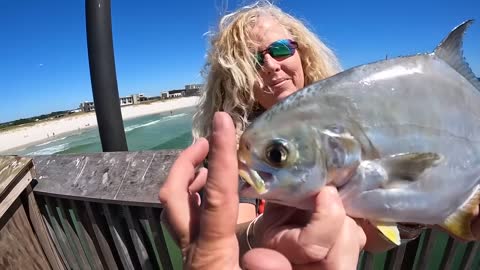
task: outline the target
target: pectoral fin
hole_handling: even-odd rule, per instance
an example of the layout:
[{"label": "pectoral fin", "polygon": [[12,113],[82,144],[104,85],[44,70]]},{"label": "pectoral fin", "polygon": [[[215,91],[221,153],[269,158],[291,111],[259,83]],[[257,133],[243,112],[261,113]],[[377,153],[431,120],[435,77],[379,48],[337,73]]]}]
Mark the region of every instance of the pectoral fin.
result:
[{"label": "pectoral fin", "polygon": [[454,235],[462,239],[467,240],[476,240],[471,230],[471,223],[472,219],[476,216],[480,202],[480,186],[477,186],[474,191],[471,195],[460,208],[449,216],[447,218],[441,226],[449,232]]},{"label": "pectoral fin", "polygon": [[404,153],[386,157],[381,159],[380,164],[384,168],[388,175],[388,179],[395,181],[416,181],[419,175],[423,173],[426,169],[437,166],[442,160],[442,156],[436,153]]},{"label": "pectoral fin", "polygon": [[393,243],[397,245],[401,245],[401,240],[400,233],[397,227],[396,223],[391,223],[376,221],[370,221],[383,235],[386,238]]}]

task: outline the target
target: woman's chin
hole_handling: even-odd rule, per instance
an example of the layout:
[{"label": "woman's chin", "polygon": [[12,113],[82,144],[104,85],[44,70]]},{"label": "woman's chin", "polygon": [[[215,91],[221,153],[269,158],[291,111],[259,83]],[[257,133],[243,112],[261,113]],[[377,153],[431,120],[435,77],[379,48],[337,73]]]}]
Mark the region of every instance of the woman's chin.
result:
[{"label": "woman's chin", "polygon": [[279,94],[275,95],[277,96],[277,101],[280,101],[286,98],[295,92],[296,92],[296,89],[288,89],[282,90],[280,89],[277,91],[274,92]]}]

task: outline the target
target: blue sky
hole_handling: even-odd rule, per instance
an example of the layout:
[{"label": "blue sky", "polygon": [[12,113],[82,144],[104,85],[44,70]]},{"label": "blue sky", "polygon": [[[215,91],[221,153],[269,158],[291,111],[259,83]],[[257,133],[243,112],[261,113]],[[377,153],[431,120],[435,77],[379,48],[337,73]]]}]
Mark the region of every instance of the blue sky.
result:
[{"label": "blue sky", "polygon": [[[77,108],[81,101],[93,100],[90,81],[85,26],[85,3],[81,0],[49,0],[45,1],[23,0],[8,1],[0,0],[0,94],[2,101],[0,108],[0,123],[53,111]],[[304,20],[337,54],[344,68],[350,67],[382,59],[386,54],[390,57],[429,52],[458,24],[470,18],[477,20],[468,31],[464,41],[464,54],[475,74],[480,77],[480,0],[423,1],[419,0],[387,1],[330,1],[284,0],[274,2],[284,10]],[[137,0],[133,1],[112,1],[112,22],[118,89],[121,96],[140,92],[150,96],[156,95],[165,90],[180,88],[189,83],[203,83],[199,73],[203,65],[207,42],[204,34],[214,26],[225,7],[230,11],[251,1],[192,0],[174,1]]]}]

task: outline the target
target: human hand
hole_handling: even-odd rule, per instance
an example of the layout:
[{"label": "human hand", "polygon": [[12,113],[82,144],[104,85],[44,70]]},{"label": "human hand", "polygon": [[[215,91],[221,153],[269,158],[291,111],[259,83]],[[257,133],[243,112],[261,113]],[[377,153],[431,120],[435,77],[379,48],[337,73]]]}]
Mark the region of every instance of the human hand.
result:
[{"label": "human hand", "polygon": [[293,265],[294,269],[356,269],[360,252],[366,242],[366,236],[360,225],[346,214],[337,191],[334,187],[329,186],[322,189],[315,199],[315,208],[313,213],[277,204],[267,203],[262,217],[257,222],[254,229],[257,245],[273,249],[282,253]]},{"label": "human hand", "polygon": [[[191,146],[184,150],[173,164],[166,181],[160,189],[159,198],[164,207],[162,214],[162,222],[169,230],[182,251],[187,269],[240,269],[239,262],[239,247],[235,232],[239,201],[238,194],[238,171],[236,153],[235,129],[229,116],[224,113],[217,113],[214,118],[211,146],[206,139],[201,139]],[[287,259],[279,253],[269,249],[254,249],[245,254],[242,261],[245,266],[252,270],[266,270],[273,269],[290,270],[291,266]],[[202,168],[196,173],[196,168],[209,153],[209,169]],[[205,185],[205,201],[202,206],[198,192]]]}]

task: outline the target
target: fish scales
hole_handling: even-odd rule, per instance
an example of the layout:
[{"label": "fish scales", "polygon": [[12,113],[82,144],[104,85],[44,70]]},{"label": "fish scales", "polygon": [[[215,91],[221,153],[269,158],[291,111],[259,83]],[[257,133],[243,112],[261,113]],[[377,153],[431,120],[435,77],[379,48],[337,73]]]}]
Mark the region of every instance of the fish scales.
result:
[{"label": "fish scales", "polygon": [[277,203],[308,209],[308,199],[327,183],[338,186],[348,214],[355,217],[367,218],[394,242],[398,242],[398,232],[392,224],[399,222],[441,225],[456,235],[468,239],[472,238],[468,223],[472,218],[480,200],[480,84],[464,60],[461,48],[463,35],[471,20],[456,27],[434,52],[390,59],[355,67],[313,84],[291,95],[260,116],[246,129],[240,141],[239,152],[240,175],[252,186],[244,186],[241,191],[243,196],[261,198]]}]

